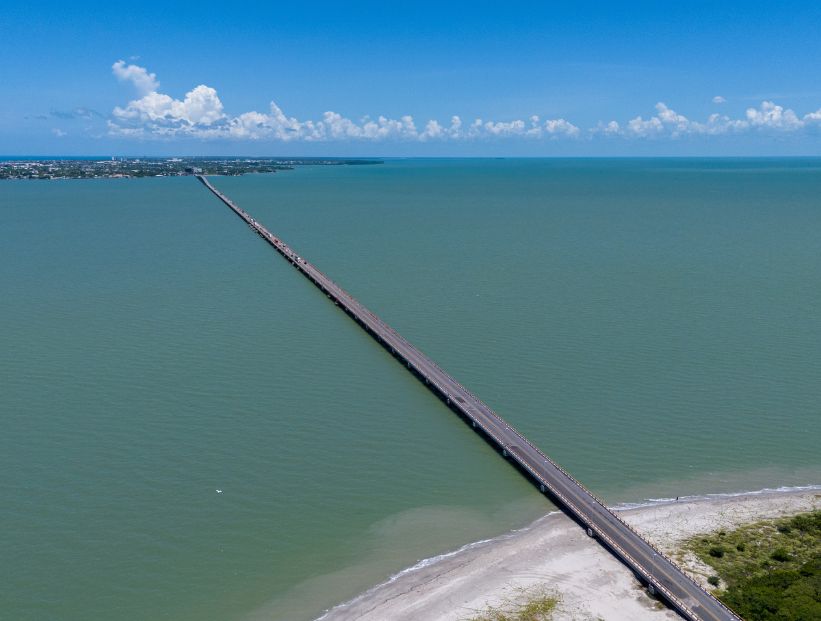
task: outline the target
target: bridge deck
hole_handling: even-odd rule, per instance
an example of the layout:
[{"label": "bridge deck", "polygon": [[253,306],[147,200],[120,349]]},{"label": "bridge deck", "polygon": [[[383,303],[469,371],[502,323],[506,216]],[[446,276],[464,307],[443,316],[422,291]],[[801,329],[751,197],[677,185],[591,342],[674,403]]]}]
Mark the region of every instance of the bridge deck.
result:
[{"label": "bridge deck", "polygon": [[540,485],[541,490],[549,494],[562,509],[583,526],[657,593],[687,619],[710,621],[741,619],[685,574],[672,562],[586,488],[480,400],[389,326],[263,226],[212,185],[205,177],[198,175],[198,179],[226,205],[377,340],[419,377],[452,408],[458,412]]}]

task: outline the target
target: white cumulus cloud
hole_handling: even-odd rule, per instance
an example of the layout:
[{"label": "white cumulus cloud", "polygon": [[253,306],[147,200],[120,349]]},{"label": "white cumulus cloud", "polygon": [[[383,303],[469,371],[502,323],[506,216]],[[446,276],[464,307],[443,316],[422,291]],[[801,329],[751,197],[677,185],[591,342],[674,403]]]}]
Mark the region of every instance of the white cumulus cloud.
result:
[{"label": "white cumulus cloud", "polygon": [[227,114],[215,88],[199,84],[180,100],[159,91],[157,76],[143,67],[119,60],[111,68],[118,79],[132,83],[141,96],[124,105],[115,107],[108,122],[109,133],[118,136],[148,138],[167,138],[182,136],[210,139],[301,141],[390,140],[421,141],[461,140],[523,136],[528,137],[572,138],[581,135],[581,129],[564,119],[549,119],[543,122],[535,115],[526,120],[486,121],[478,119],[466,127],[459,116],[453,115],[448,126],[435,119],[426,120],[419,129],[412,115],[405,115],[396,119],[383,116],[352,119],[333,111],[326,111],[319,120],[302,120],[286,115],[276,103],[272,101],[267,112],[251,111],[231,116]]},{"label": "white cumulus cloud", "polygon": [[695,121],[675,111],[662,102],[656,103],[656,115],[646,119],[641,116],[633,118],[624,127],[614,120],[606,124],[601,123],[590,132],[605,135],[633,138],[680,138],[688,136],[714,136],[752,131],[789,133],[798,131],[814,120],[821,121],[821,112],[808,114],[802,120],[793,110],[782,107],[770,101],[763,101],[758,108],[747,108],[744,118],[734,118],[716,113],[710,115],[706,121]]},{"label": "white cumulus cloud", "polygon": [[746,117],[752,127],[769,128],[783,130],[794,130],[802,128],[804,123],[796,114],[793,110],[784,108],[770,101],[764,101],[758,109],[752,108],[748,108],[746,112]]},{"label": "white cumulus cloud", "polygon": [[[273,101],[263,113],[254,110],[233,115],[227,113],[215,89],[201,83],[179,99],[158,91],[161,83],[146,68],[119,60],[111,68],[118,80],[129,82],[136,88],[139,97],[112,111],[108,124],[109,134],[143,139],[185,137],[203,139],[290,141],[446,141],[524,139],[539,140],[567,140],[600,137],[630,139],[681,139],[697,136],[716,136],[749,132],[795,133],[807,127],[821,128],[821,109],[799,117],[794,111],[770,101],[763,101],[758,108],[748,108],[741,119],[714,112],[703,121],[693,120],[662,102],[656,103],[654,113],[647,117],[637,116],[626,121],[600,121],[592,128],[584,129],[564,118],[544,119],[535,114],[521,119],[491,120],[477,118],[466,124],[458,114],[451,117],[448,125],[432,118],[419,123],[410,115],[391,118],[382,115],[352,119],[330,109],[318,119],[300,119],[288,115]],[[717,104],[726,103],[725,97],[716,96],[711,100]]]},{"label": "white cumulus cloud", "polygon": [[145,94],[159,90],[160,84],[154,73],[149,73],[145,68],[132,64],[127,65],[123,60],[119,60],[112,65],[112,70],[114,74],[119,80],[131,82],[140,94]]},{"label": "white cumulus cloud", "polygon": [[562,135],[570,137],[574,137],[579,135],[581,131],[577,126],[562,118],[558,119],[545,121],[544,126],[544,131],[551,136],[558,136]]},{"label": "white cumulus cloud", "polygon": [[814,112],[806,114],[803,118],[804,122],[808,124],[815,123],[821,123],[821,109]]},{"label": "white cumulus cloud", "polygon": [[199,85],[185,95],[184,100],[177,100],[165,94],[154,92],[150,92],[141,98],[130,102],[125,108],[116,107],[112,114],[116,121],[127,124],[137,123],[164,127],[187,126],[198,124],[211,125],[225,118],[222,104],[214,88],[203,85]]}]

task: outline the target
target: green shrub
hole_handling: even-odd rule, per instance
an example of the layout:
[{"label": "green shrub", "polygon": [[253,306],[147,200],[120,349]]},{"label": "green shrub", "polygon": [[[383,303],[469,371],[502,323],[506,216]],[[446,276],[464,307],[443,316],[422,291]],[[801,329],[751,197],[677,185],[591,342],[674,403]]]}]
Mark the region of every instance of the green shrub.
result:
[{"label": "green shrub", "polygon": [[817,510],[807,514],[748,524],[721,534],[717,531],[707,537],[701,535],[691,540],[690,549],[716,573],[708,579],[709,585],[723,589],[717,592],[721,599],[748,621],[821,621],[821,511]]},{"label": "green shrub", "polygon": [[821,619],[821,599],[818,594],[818,586],[821,581],[821,555],[801,567],[798,571],[776,570],[764,575],[750,578],[730,587],[721,599],[745,619],[768,621],[772,620],[807,621]]},{"label": "green shrub", "polygon": [[721,546],[712,546],[709,550],[710,556],[717,558],[721,558],[724,556],[725,552],[724,548]]},{"label": "green shrub", "polygon": [[537,589],[533,591],[519,590],[519,596],[525,598],[525,602],[506,601],[499,607],[489,607],[469,619],[469,621],[550,621],[559,607],[560,597],[556,592],[547,592]]},{"label": "green shrub", "polygon": [[821,510],[810,514],[802,514],[794,517],[790,523],[793,528],[805,533],[812,533],[821,532]]}]

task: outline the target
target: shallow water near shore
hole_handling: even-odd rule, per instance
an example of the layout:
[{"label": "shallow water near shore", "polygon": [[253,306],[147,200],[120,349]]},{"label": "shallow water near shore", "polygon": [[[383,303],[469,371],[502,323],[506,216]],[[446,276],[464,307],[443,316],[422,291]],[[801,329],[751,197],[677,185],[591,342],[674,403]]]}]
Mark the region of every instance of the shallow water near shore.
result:
[{"label": "shallow water near shore", "polygon": [[[491,605],[507,607],[524,593],[548,589],[558,591],[562,603],[555,617],[563,621],[585,618],[606,618],[618,621],[658,621],[679,619],[670,609],[658,608],[619,561],[591,539],[559,510],[537,520],[528,526],[493,539],[480,541],[417,563],[352,599],[337,605],[320,617],[320,621],[365,621],[435,619],[442,621],[463,621]],[[735,528],[743,524],[817,510],[821,501],[821,485],[803,487],[664,499],[618,508],[622,516],[708,589],[707,576],[699,560],[678,555],[681,543],[694,535]]]},{"label": "shallow water near shore", "polygon": [[[17,619],[309,619],[419,560],[526,525],[551,508],[527,482],[192,178],[164,179],[5,183],[0,186],[0,303],[1,467],[0,543],[5,614]],[[305,168],[271,175],[213,179],[215,185],[385,319],[609,503],[820,482],[821,254],[821,160],[684,160],[398,160],[375,166]]]}]

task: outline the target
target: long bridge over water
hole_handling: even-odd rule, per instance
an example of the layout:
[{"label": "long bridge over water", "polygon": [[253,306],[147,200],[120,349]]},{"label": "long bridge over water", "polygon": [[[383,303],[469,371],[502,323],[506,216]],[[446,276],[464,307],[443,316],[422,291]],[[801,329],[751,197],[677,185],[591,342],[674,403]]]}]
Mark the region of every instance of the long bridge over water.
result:
[{"label": "long bridge over water", "polygon": [[490,443],[509,459],[566,513],[635,573],[651,593],[664,599],[685,618],[694,621],[741,621],[739,617],[699,585],[592,493],[468,390],[364,306],[217,189],[203,175],[196,175],[200,181],[249,226],[345,312]]}]

